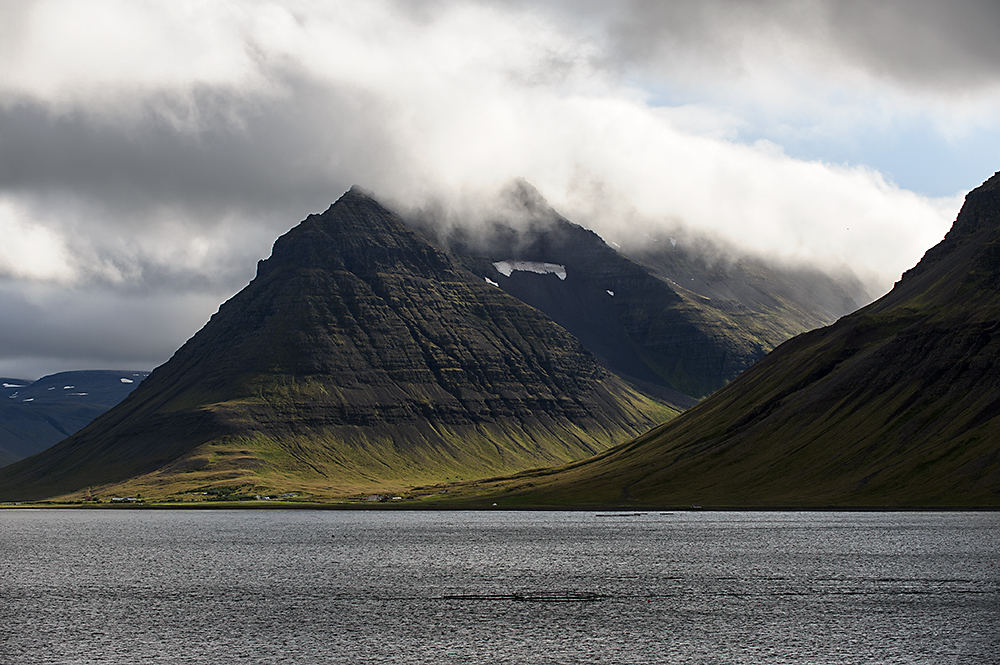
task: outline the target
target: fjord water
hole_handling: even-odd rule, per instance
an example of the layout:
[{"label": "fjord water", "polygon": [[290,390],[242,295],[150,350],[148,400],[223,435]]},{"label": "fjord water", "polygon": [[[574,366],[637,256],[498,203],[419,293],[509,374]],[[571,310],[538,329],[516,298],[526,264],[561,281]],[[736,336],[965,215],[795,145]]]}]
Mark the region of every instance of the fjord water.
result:
[{"label": "fjord water", "polygon": [[84,510],[1,510],[0,662],[7,663],[743,663],[997,663],[1000,655],[1000,513],[752,513],[688,512],[615,515],[590,512],[487,512]]}]

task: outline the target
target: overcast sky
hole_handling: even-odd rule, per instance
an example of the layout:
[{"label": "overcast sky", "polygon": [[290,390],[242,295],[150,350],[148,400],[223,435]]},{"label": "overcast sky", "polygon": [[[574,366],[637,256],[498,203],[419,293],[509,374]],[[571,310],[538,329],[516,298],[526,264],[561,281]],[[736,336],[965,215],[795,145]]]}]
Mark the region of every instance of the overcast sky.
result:
[{"label": "overcast sky", "polygon": [[994,2],[708,1],[448,1],[0,0],[0,375],[33,379],[56,371],[91,368],[149,369],[165,361],[230,296],[248,283],[275,238],[358,183],[392,206],[442,203],[463,215],[512,178],[525,177],[565,215],[613,239],[640,225],[680,223],[784,259],[852,269],[879,295],[948,230],[966,192],[1000,169],[1000,12]]}]

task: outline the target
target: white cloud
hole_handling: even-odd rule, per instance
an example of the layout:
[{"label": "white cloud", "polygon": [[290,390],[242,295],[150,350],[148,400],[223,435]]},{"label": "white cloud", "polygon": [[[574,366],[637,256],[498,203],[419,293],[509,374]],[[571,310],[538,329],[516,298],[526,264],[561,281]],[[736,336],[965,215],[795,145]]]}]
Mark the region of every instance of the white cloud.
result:
[{"label": "white cloud", "polygon": [[0,246],[0,275],[23,279],[68,282],[76,276],[69,253],[62,238],[50,229],[36,224],[14,198],[8,195],[0,195],[0,236],[4,239]]},{"label": "white cloud", "polygon": [[81,104],[111,112],[122,105],[164,89],[183,89],[193,85],[222,86],[246,86],[255,82],[256,68],[244,36],[246,18],[236,2],[132,2],[125,0],[34,0],[8,11],[20,16],[0,29],[7,41],[5,65],[0,72],[0,88],[11,94],[41,98],[65,109]]},{"label": "white cloud", "polygon": [[[921,80],[914,69],[878,43],[830,3],[640,3],[412,2],[288,0],[205,1],[37,0],[0,8],[0,234],[0,273],[13,279],[83,284],[80,298],[96,297],[86,284],[118,289],[123,307],[138,292],[190,294],[197,311],[205,294],[226,294],[243,284],[277,235],[357,182],[392,204],[415,205],[434,199],[467,210],[514,177],[525,177],[570,218],[587,223],[609,239],[641,224],[683,224],[725,236],[756,251],[833,266],[850,265],[883,290],[942,236],[958,210],[959,198],[931,199],[901,189],[871,168],[793,158],[775,143],[738,141],[756,133],[770,138],[818,136],[837,142],[914,117],[933,118],[938,132],[965,130],[994,122],[999,104],[989,58],[973,53]],[[956,87],[945,74],[970,61],[980,68]],[[934,43],[961,43],[942,30]]]}]

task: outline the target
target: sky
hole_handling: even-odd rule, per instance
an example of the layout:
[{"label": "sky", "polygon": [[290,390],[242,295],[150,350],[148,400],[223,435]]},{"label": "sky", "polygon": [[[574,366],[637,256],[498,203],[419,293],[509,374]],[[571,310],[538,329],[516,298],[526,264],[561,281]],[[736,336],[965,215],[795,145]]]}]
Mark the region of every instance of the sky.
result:
[{"label": "sky", "polygon": [[946,233],[967,193],[1000,168],[1000,8],[993,2],[805,0],[598,1],[594,0],[285,0],[0,0],[0,376],[33,379],[52,372],[90,368],[149,369],[165,362],[226,300],[248,283],[277,237],[357,183],[391,207],[404,211],[434,205],[456,219],[473,218],[515,177],[530,181],[562,214],[613,241],[643,230],[683,226],[778,260],[854,272],[877,297]]}]

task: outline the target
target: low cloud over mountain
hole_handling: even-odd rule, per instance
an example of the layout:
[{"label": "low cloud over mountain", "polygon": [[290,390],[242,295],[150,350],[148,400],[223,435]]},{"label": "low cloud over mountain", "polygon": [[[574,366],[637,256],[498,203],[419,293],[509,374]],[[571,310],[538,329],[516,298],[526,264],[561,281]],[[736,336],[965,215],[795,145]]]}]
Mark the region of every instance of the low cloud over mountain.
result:
[{"label": "low cloud over mountain", "polygon": [[[266,255],[271,239],[354,183],[362,183],[398,206],[445,205],[459,218],[487,205],[504,182],[525,176],[563,213],[610,239],[641,225],[682,225],[724,237],[744,249],[825,266],[849,266],[878,294],[942,236],[959,205],[956,196],[987,174],[973,155],[995,153],[997,92],[993,41],[972,38],[996,23],[990,7],[970,4],[941,13],[933,3],[744,3],[372,2],[129,3],[118,0],[40,0],[4,5],[0,24],[0,205],[0,305],[50,311],[69,299],[81,303],[82,313],[0,323],[0,366],[6,374],[34,375],[76,366],[156,366],[252,276],[245,266]],[[135,307],[136,293],[165,304],[159,316]],[[939,165],[918,178],[911,171],[917,162]],[[121,352],[86,350],[109,339]]]}]

